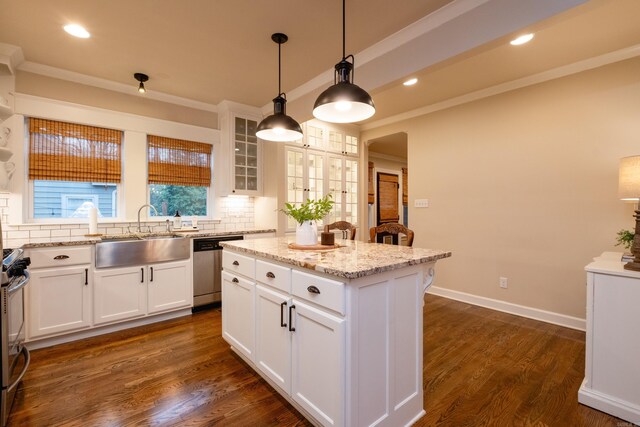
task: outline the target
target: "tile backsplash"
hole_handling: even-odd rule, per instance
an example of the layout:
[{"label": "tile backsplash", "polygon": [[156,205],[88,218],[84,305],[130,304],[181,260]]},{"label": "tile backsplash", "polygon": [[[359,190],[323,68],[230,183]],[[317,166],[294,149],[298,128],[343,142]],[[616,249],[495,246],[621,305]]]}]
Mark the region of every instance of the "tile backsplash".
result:
[{"label": "tile backsplash", "polygon": [[[89,233],[88,219],[78,219],[78,223],[44,224],[28,224],[14,225],[8,224],[9,193],[0,193],[0,212],[2,224],[3,247],[13,247],[22,245],[27,240],[31,240],[83,236]],[[222,197],[216,199],[219,220],[212,220],[198,219],[198,226],[199,230],[224,231],[246,230],[255,228],[254,198],[246,198]],[[102,221],[98,219],[98,233],[106,235],[123,234],[136,231],[137,221],[127,222],[114,222]],[[142,226],[143,231],[160,232],[166,231],[166,221],[145,221],[143,216]],[[190,217],[184,216],[183,220],[190,221]]]}]

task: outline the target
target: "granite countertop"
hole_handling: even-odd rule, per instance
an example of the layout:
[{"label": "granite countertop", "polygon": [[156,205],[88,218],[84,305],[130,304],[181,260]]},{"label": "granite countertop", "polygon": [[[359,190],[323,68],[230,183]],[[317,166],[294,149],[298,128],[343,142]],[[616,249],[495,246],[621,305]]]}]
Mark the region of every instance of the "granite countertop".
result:
[{"label": "granite countertop", "polygon": [[331,250],[296,250],[288,248],[288,244],[294,241],[294,237],[280,237],[238,241],[222,242],[221,245],[226,249],[257,256],[347,279],[353,279],[413,265],[450,257],[452,252],[440,250],[429,249],[345,240],[336,240],[336,243],[345,246]]},{"label": "granite countertop", "polygon": [[[142,237],[159,236],[172,236],[179,235],[188,238],[217,237],[222,236],[267,233],[275,233],[276,229],[253,229],[249,230],[223,231],[210,231],[202,230],[156,233],[135,233],[115,235],[105,235],[101,237],[111,239],[124,238],[138,236]],[[49,238],[43,238],[25,239],[21,247],[22,249],[53,247],[89,245],[100,243],[103,238],[95,236],[73,236],[71,237]]]}]

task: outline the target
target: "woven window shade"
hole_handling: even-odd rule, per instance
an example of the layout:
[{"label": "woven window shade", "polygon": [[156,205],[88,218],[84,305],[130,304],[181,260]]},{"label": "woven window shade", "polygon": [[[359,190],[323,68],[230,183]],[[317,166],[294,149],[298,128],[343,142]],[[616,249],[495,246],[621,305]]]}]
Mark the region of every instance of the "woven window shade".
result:
[{"label": "woven window shade", "polygon": [[121,153],[122,131],[56,121],[36,118],[29,118],[30,140],[29,165],[29,180],[40,180],[86,181],[116,183],[121,182]]},{"label": "woven window shade", "polygon": [[210,186],[211,180],[211,145],[207,144],[163,137],[148,135],[148,184],[155,184],[189,186]]}]

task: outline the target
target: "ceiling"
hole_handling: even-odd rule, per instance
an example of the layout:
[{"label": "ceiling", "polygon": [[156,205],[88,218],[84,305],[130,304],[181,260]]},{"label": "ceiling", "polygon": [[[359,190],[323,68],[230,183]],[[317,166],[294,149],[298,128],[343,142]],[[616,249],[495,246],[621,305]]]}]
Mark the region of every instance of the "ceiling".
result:
[{"label": "ceiling", "polygon": [[[341,5],[339,0],[277,0],[268,2],[251,0],[190,0],[186,2],[171,0],[64,0],[0,0],[3,22],[0,26],[0,42],[21,47],[25,60],[18,68],[42,74],[58,69],[71,80],[78,75],[89,76],[135,90],[134,71],[150,75],[147,97],[159,93],[210,105],[213,110],[222,99],[260,107],[267,113],[272,98],[277,94],[277,45],[269,38],[273,32],[285,32],[290,40],[283,47],[283,90],[287,92],[289,112],[300,122],[310,119],[314,98],[333,81],[332,66],[341,59]],[[614,51],[640,44],[640,0],[435,0],[404,0],[399,3],[386,0],[350,0],[346,3],[347,25],[347,52],[356,54],[355,82],[372,94],[378,110],[365,126],[432,104]],[[61,26],[71,22],[83,24],[93,36],[88,39],[76,39],[63,32]],[[510,46],[507,41],[524,31],[537,33],[532,43],[517,47]],[[408,76],[419,76],[419,84],[408,88],[399,83]]]}]

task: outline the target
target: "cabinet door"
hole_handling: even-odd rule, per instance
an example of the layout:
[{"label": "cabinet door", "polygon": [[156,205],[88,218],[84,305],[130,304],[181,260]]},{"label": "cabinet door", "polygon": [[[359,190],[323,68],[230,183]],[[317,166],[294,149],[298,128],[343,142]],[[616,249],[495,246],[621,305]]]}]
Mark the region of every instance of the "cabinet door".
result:
[{"label": "cabinet door", "polygon": [[257,121],[242,117],[234,117],[233,162],[232,185],[234,194],[247,194],[254,195],[259,193],[260,189],[260,142],[256,136],[257,125]]},{"label": "cabinet door", "polygon": [[148,314],[155,313],[183,307],[188,307],[193,305],[191,276],[190,271],[190,261],[180,261],[150,265],[148,268],[148,287],[147,291],[148,299]]},{"label": "cabinet door", "polygon": [[288,394],[290,394],[291,374],[291,334],[288,328],[289,321],[288,316],[288,310],[290,303],[290,299],[288,295],[272,290],[258,284],[256,288],[256,340],[255,363],[260,370]]},{"label": "cabinet door", "polygon": [[343,201],[344,211],[343,220],[357,225],[358,217],[358,164],[357,160],[346,158],[345,160],[344,177],[343,186],[344,190],[343,197]]},{"label": "cabinet door", "polygon": [[91,326],[91,278],[89,274],[90,265],[49,269],[36,269],[30,270],[31,274],[29,283],[27,287],[28,332],[29,338],[33,338],[63,332],[78,330]]},{"label": "cabinet door", "polygon": [[294,298],[292,326],[296,329],[292,334],[292,398],[306,410],[325,425],[338,426],[344,425],[345,415],[344,405],[345,391],[345,320],[327,313],[304,303]]},{"label": "cabinet door", "polygon": [[94,321],[95,325],[138,317],[146,314],[147,268],[143,266],[134,267],[97,270],[94,275]]},{"label": "cabinet door", "polygon": [[[305,191],[306,188],[304,180],[304,150],[296,148],[287,147],[285,151],[286,175],[286,182],[287,190],[285,202],[298,205],[305,201],[306,192]],[[295,230],[296,226],[296,221],[292,218],[287,216],[287,230]]]},{"label": "cabinet door", "polygon": [[335,203],[332,212],[324,219],[327,224],[337,221],[343,220],[344,202],[343,203],[344,187],[344,158],[341,156],[336,156],[330,155],[328,158],[328,172],[327,176],[328,180],[328,193],[332,194],[332,199]]},{"label": "cabinet door", "polygon": [[223,338],[237,350],[249,359],[253,361],[254,357],[255,341],[255,303],[254,299],[255,287],[255,283],[240,276],[231,274],[223,271],[222,276],[223,280],[222,285],[222,324]]}]

